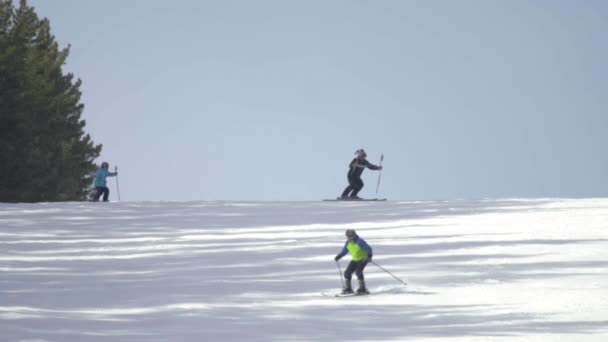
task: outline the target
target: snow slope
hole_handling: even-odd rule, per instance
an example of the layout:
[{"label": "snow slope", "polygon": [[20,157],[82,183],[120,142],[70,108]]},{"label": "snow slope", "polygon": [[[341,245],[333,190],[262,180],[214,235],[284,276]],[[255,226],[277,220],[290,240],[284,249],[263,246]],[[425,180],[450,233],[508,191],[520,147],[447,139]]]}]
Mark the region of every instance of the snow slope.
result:
[{"label": "snow slope", "polygon": [[[0,341],[10,341],[485,341],[608,341],[608,199],[472,200],[468,201],[349,203],[314,202],[180,202],[0,204]],[[374,249],[374,261],[409,283],[406,287],[372,264],[365,271],[370,290],[382,293],[364,297],[340,298],[322,297],[321,292],[337,292],[342,284],[333,258],[343,246],[345,228],[354,228]],[[348,256],[340,262],[344,270]]]}]

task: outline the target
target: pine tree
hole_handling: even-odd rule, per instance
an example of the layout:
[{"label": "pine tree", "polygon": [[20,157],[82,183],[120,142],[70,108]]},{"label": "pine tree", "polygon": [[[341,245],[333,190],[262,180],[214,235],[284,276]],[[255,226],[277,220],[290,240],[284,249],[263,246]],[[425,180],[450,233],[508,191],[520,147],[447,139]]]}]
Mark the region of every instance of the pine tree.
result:
[{"label": "pine tree", "polygon": [[69,46],[61,50],[51,33],[49,20],[39,18],[32,7],[27,5],[27,0],[21,0],[17,9],[11,0],[0,0],[0,202],[25,202],[83,200],[90,187],[95,166],[93,160],[99,156],[102,146],[94,144],[90,136],[84,132],[85,121],[80,118],[85,105],[81,104],[80,79],[75,81],[71,73],[64,74],[62,68],[69,54]]}]

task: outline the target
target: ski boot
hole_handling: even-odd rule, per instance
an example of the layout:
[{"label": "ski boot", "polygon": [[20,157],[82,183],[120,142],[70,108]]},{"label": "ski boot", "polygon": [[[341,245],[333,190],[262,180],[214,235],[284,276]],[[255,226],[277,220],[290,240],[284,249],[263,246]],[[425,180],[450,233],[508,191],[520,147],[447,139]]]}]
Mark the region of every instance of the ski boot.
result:
[{"label": "ski boot", "polygon": [[346,279],[345,282],[345,286],[342,291],[341,293],[344,294],[351,294],[355,293],[353,292],[351,283],[351,279]]},{"label": "ski boot", "polygon": [[366,289],[365,281],[363,280],[358,280],[359,284],[359,288],[357,289],[356,294],[359,295],[369,294],[369,292],[367,288]]},{"label": "ski boot", "polygon": [[360,200],[364,199],[356,195],[352,195],[354,196],[350,196],[349,199],[352,200]]}]

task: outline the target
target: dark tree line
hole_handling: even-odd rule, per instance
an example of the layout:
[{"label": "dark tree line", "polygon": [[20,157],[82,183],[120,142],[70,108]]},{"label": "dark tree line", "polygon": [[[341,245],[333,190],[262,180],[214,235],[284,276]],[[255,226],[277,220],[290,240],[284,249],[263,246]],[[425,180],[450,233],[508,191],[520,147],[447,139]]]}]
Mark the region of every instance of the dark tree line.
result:
[{"label": "dark tree line", "polygon": [[51,33],[49,20],[39,18],[32,7],[24,0],[16,7],[11,0],[0,0],[0,202],[27,202],[83,200],[91,185],[95,166],[93,161],[99,156],[102,146],[94,144],[90,136],[84,132],[85,122],[81,117],[84,107],[80,100],[80,79],[74,80],[74,75],[63,72],[62,68],[69,54],[69,47],[61,49]]}]

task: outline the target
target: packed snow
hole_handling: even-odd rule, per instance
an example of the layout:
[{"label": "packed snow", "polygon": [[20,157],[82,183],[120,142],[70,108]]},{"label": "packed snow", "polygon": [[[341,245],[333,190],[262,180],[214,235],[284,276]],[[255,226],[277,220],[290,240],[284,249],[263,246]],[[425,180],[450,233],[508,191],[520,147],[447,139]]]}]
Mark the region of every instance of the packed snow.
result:
[{"label": "packed snow", "polygon": [[[608,341],[608,199],[506,199],[500,200],[409,202],[156,202],[0,204],[0,341],[13,341],[373,341]],[[391,274],[370,263],[364,272],[372,295],[343,298],[322,295],[338,293],[342,283],[334,256],[342,249],[345,229],[352,228],[374,248],[374,261]],[[343,271],[350,257],[346,256],[338,264]],[[392,276],[407,282],[405,286]]]}]

